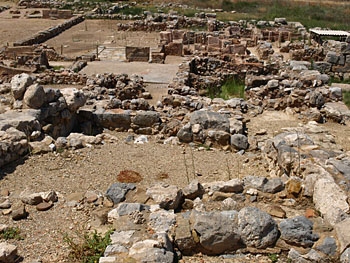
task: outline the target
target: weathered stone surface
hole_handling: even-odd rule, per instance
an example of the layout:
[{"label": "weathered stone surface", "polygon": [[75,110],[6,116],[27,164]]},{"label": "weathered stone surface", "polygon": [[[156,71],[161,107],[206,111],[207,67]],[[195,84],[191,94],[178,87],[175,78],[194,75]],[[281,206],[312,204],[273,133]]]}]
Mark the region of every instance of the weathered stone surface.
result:
[{"label": "weathered stone surface", "polygon": [[87,99],[86,95],[82,91],[75,88],[64,88],[66,89],[61,89],[61,92],[66,102],[68,109],[72,112],[76,112],[78,108],[82,107],[85,103]]},{"label": "weathered stone surface", "polygon": [[132,213],[133,212],[138,211],[140,212],[145,210],[149,210],[150,207],[147,205],[142,204],[138,203],[119,203],[116,209],[119,216],[128,215]]},{"label": "weathered stone surface", "polygon": [[39,204],[36,206],[36,209],[39,211],[44,211],[49,210],[52,206],[53,208],[53,203],[51,202],[43,202]]},{"label": "weathered stone surface", "polygon": [[129,251],[129,256],[137,260],[137,262],[143,262],[152,263],[150,262],[159,263],[173,263],[174,261],[174,256],[173,252],[168,250],[162,246],[163,245],[159,242],[160,241],[147,239],[147,240],[140,241],[133,244]]},{"label": "weathered stone surface", "polygon": [[7,209],[11,207],[11,203],[9,199],[7,199],[1,203],[0,204],[0,209]]},{"label": "weathered stone surface", "polygon": [[151,127],[155,124],[160,122],[159,114],[158,112],[150,111],[138,111],[132,121],[132,123],[141,127]]},{"label": "weathered stone surface", "polygon": [[238,211],[207,212],[200,212],[192,211],[191,218],[192,234],[196,233],[195,241],[198,242],[205,253],[213,255],[220,254],[226,252],[231,252],[236,250],[242,246],[242,241],[237,227]]},{"label": "weathered stone surface", "polygon": [[341,254],[340,261],[342,263],[350,263],[350,248],[348,248]]},{"label": "weathered stone surface", "polygon": [[207,134],[209,139],[215,142],[220,145],[224,146],[229,144],[230,140],[230,135],[229,133],[224,131],[208,130]]},{"label": "weathered stone surface", "polygon": [[337,247],[336,240],[332,237],[326,237],[321,244],[316,247],[316,249],[322,252],[327,255],[332,256],[337,252]]},{"label": "weathered stone surface", "polygon": [[314,189],[313,200],[315,206],[322,214],[327,221],[332,225],[333,225],[342,220],[342,216],[349,211],[349,206],[347,202],[347,194],[343,192],[339,186],[333,181],[323,178],[316,181]]},{"label": "weathered stone surface", "polygon": [[42,197],[40,193],[31,193],[31,191],[27,190],[25,190],[20,193],[20,198],[23,203],[31,205],[36,205],[42,202],[43,201]]},{"label": "weathered stone surface", "polygon": [[125,130],[129,129],[131,124],[131,120],[130,111],[128,110],[115,109],[107,110],[101,109],[93,110],[85,109],[79,109],[79,116],[80,116],[85,119],[89,120],[93,119],[95,124],[100,127],[111,129],[116,129],[116,128]]},{"label": "weathered stone surface", "polygon": [[349,119],[350,117],[350,111],[348,107],[343,102],[337,101],[339,102],[329,102],[325,103],[322,109],[322,110],[327,118],[334,121],[338,123],[343,123],[345,119]]},{"label": "weathered stone surface", "polygon": [[224,131],[229,132],[229,129],[230,125],[229,120],[226,116],[216,112],[204,111],[195,111],[191,116],[190,120],[190,124],[192,125],[196,124],[200,124],[203,129],[212,129]]},{"label": "weathered stone surface", "polygon": [[151,229],[156,233],[167,233],[175,226],[176,220],[176,216],[173,210],[169,210],[169,211],[161,209],[157,209],[159,210],[154,211],[153,210],[149,216],[149,220],[148,224]]},{"label": "weathered stone surface", "polygon": [[272,216],[280,218],[286,218],[286,213],[284,209],[277,205],[271,205],[267,207],[266,211]]},{"label": "weathered stone surface", "polygon": [[54,150],[51,147],[52,143],[53,145],[54,139],[50,136],[46,135],[44,139],[40,141],[37,141],[29,142],[29,145],[31,149],[31,153],[34,154],[41,154],[51,152]]},{"label": "weathered stone surface", "polygon": [[11,89],[15,100],[20,100],[22,99],[27,87],[29,87],[33,82],[33,78],[29,75],[25,73],[23,73],[21,74],[15,75],[11,80]]},{"label": "weathered stone surface", "polygon": [[239,231],[243,241],[247,246],[259,248],[265,248],[274,245],[278,238],[278,230],[276,222],[272,218],[269,214],[254,207],[244,207],[238,214],[238,219]]},{"label": "weathered stone surface", "polygon": [[130,190],[134,190],[136,187],[136,185],[131,183],[113,183],[109,188],[106,193],[106,196],[112,200],[114,204],[117,204],[125,200],[125,196],[128,191]]},{"label": "weathered stone surface", "polygon": [[37,84],[32,84],[34,85],[29,86],[26,91],[25,91],[23,100],[25,105],[30,108],[36,109],[40,109],[41,105],[42,107],[46,101],[46,95],[44,90],[42,86]]},{"label": "weathered stone surface", "polygon": [[296,217],[282,220],[279,226],[281,233],[281,238],[288,243],[299,246],[306,247],[311,247],[314,243],[314,242],[318,240],[318,235],[313,233],[313,223],[304,216],[298,216]]},{"label": "weathered stone surface", "polygon": [[208,190],[206,191],[217,191],[227,193],[239,193],[243,192],[243,183],[241,180],[237,179],[232,179],[228,181],[216,181],[208,183],[203,183],[204,188]]},{"label": "weathered stone surface", "polygon": [[205,191],[203,185],[197,180],[193,180],[191,183],[182,189],[184,197],[184,198],[193,200],[198,197],[200,197],[201,198]]},{"label": "weathered stone surface", "polygon": [[334,226],[336,231],[338,240],[340,247],[340,252],[342,253],[350,244],[350,218],[346,218],[346,219],[340,222],[339,222]]},{"label": "weathered stone surface", "polygon": [[240,150],[246,150],[248,147],[249,146],[248,139],[245,135],[241,134],[233,134],[235,135],[231,135],[230,143],[235,149]]},{"label": "weathered stone surface", "polygon": [[263,192],[264,186],[268,181],[269,180],[265,177],[262,177],[249,175],[245,177],[244,178],[243,180],[245,188],[252,188],[256,189]]},{"label": "weathered stone surface", "polygon": [[18,256],[17,253],[17,247],[14,245],[10,244],[6,242],[1,242],[0,245],[0,262],[7,263],[15,263]]},{"label": "weathered stone surface", "polygon": [[25,219],[27,218],[28,214],[26,210],[24,205],[20,205],[12,209],[12,219],[16,221],[18,220]]},{"label": "weathered stone surface", "polygon": [[274,194],[283,190],[284,190],[284,182],[279,178],[269,178],[265,184],[264,183],[262,192],[270,193]]},{"label": "weathered stone surface", "polygon": [[180,207],[182,202],[183,202],[183,194],[182,190],[177,187],[178,186],[162,184],[158,184],[154,186],[147,189],[146,194],[151,197],[154,201],[158,203],[160,207],[169,210],[169,209],[173,209],[175,210]]},{"label": "weathered stone surface", "polygon": [[192,142],[193,137],[193,133],[192,132],[190,123],[189,123],[184,126],[178,131],[177,136],[181,142],[185,142],[187,143]]},{"label": "weathered stone surface", "polygon": [[191,228],[188,216],[187,214],[181,214],[183,213],[179,214],[176,214],[176,222],[175,237],[175,241],[176,247],[180,250],[183,255],[193,255],[196,251],[196,246],[197,246],[196,242],[195,242],[191,232]]},{"label": "weathered stone surface", "polygon": [[289,251],[288,255],[288,259],[292,260],[292,262],[301,263],[324,263],[328,262],[321,253],[319,253],[313,249],[311,249],[308,253],[303,255],[293,248]]}]

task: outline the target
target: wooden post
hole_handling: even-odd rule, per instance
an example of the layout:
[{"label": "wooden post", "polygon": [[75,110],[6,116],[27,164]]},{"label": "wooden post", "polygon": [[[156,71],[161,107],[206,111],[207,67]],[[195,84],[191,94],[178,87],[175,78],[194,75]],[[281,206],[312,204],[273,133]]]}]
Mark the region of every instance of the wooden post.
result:
[{"label": "wooden post", "polygon": [[59,50],[61,50],[60,54],[63,55],[63,45],[61,45],[61,49]]},{"label": "wooden post", "polygon": [[96,57],[97,59],[99,54],[98,53],[98,43],[96,46]]}]

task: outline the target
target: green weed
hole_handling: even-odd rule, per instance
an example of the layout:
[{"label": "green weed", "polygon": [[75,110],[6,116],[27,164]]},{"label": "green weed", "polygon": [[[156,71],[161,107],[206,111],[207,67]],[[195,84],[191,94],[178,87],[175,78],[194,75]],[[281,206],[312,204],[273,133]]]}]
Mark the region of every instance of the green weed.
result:
[{"label": "green weed", "polygon": [[106,248],[111,242],[110,236],[113,231],[114,230],[110,230],[103,236],[95,231],[92,233],[81,233],[77,232],[75,237],[68,236],[68,234],[65,234],[63,239],[65,243],[69,246],[70,251],[69,255],[69,259],[83,263],[95,263],[99,261],[99,259],[103,254]]},{"label": "green weed", "polygon": [[20,232],[21,233],[20,229],[17,227],[11,227],[0,233],[0,239],[10,240],[13,239],[17,240],[21,240],[25,239],[21,236]]},{"label": "green weed", "polygon": [[277,263],[278,261],[278,255],[276,254],[269,254],[269,256],[268,256],[271,261],[271,263]]},{"label": "green weed", "polygon": [[342,93],[343,97],[343,101],[350,110],[350,91],[343,91]]},{"label": "green weed", "polygon": [[243,81],[234,79],[227,79],[229,80],[225,81],[219,90],[208,89],[208,94],[210,98],[221,98],[225,100],[227,100],[231,98],[244,98],[244,92],[245,86]]}]

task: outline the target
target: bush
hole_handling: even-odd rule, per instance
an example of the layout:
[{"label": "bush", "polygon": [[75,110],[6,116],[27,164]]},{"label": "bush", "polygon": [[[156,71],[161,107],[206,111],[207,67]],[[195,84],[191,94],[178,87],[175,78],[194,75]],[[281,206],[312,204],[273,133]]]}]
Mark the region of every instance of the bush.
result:
[{"label": "bush", "polygon": [[103,237],[100,233],[99,235],[96,230],[92,233],[81,233],[77,232],[75,237],[68,236],[68,234],[64,234],[64,242],[68,245],[70,250],[69,255],[69,259],[83,263],[95,263],[99,261],[99,259],[103,254],[106,248],[111,242],[110,236],[113,230],[108,231]]}]

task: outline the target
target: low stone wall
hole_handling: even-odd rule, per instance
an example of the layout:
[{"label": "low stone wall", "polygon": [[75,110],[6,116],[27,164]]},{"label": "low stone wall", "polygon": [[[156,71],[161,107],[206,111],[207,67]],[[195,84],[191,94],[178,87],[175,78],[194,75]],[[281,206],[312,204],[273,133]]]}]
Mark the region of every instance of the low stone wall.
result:
[{"label": "low stone wall", "polygon": [[84,17],[82,16],[78,16],[67,20],[61,24],[56,26],[54,26],[44,31],[39,32],[35,34],[35,35],[23,40],[18,41],[13,44],[15,46],[25,46],[42,43],[56,36],[66,30],[77,24],[82,23],[80,22],[84,21]]},{"label": "low stone wall", "polygon": [[127,45],[126,50],[126,57],[127,61],[131,62],[135,61],[140,62],[148,62],[150,59],[150,48],[148,47],[128,47]]}]

